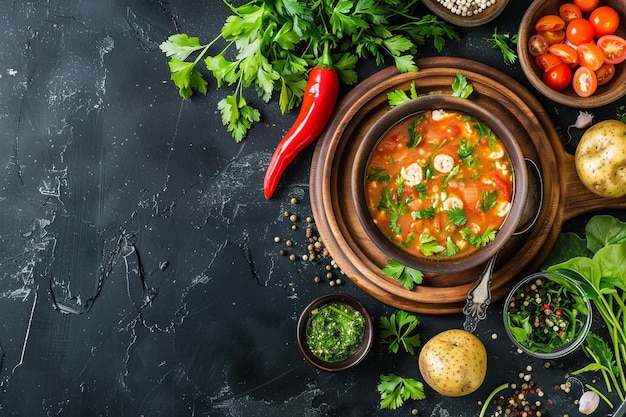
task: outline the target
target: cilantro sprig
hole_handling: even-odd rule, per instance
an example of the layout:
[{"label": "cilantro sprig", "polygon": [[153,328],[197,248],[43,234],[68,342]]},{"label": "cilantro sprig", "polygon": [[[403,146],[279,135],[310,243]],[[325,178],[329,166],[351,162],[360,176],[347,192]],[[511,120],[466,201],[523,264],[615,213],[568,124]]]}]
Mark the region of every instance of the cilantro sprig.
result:
[{"label": "cilantro sprig", "polygon": [[421,346],[421,341],[420,334],[415,331],[419,323],[418,317],[403,310],[399,310],[388,317],[380,317],[380,323],[381,331],[380,336],[382,343],[387,345],[390,352],[397,353],[402,346],[406,352],[412,355],[415,353],[415,348]]},{"label": "cilantro sprig", "polygon": [[516,62],[518,57],[514,50],[515,46],[518,42],[518,34],[511,35],[507,33],[498,33],[497,27],[495,27],[494,31],[490,37],[485,37],[484,39],[492,49],[500,50],[502,56],[505,63],[510,65]]},{"label": "cilantro sprig", "polygon": [[245,96],[244,91],[251,89],[266,103],[277,94],[281,112],[285,113],[299,106],[302,100],[309,70],[330,56],[330,64],[347,86],[358,82],[356,67],[360,60],[372,58],[380,65],[391,58],[400,72],[417,71],[415,57],[419,47],[431,40],[439,53],[447,40],[458,40],[459,36],[452,26],[433,15],[420,15],[421,0],[370,0],[357,2],[349,0],[283,0],[276,2],[251,0],[237,7],[223,0],[231,12],[218,34],[211,42],[204,44],[197,38],[181,33],[170,36],[159,46],[169,59],[170,76],[183,98],[188,99],[195,93],[207,94],[210,84],[200,67],[201,62],[213,76],[216,87],[234,86],[234,91],[219,102],[218,107],[223,123],[236,141],[241,141],[255,122],[259,121],[261,116],[250,97]]},{"label": "cilantro sprig", "polygon": [[388,409],[395,410],[401,407],[409,399],[417,400],[426,399],[423,383],[411,378],[405,378],[392,373],[387,375],[380,374],[380,381],[377,389],[380,394],[380,409]]}]

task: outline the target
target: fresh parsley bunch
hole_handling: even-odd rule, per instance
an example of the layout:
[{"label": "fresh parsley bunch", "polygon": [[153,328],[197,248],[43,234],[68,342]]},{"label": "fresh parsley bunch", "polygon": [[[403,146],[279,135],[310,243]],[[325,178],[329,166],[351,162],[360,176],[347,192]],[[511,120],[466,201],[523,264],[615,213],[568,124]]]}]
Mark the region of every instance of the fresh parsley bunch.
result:
[{"label": "fresh parsley bunch", "polygon": [[381,332],[380,336],[383,343],[388,345],[388,350],[393,353],[397,353],[401,345],[407,353],[413,355],[415,352],[415,348],[421,346],[421,341],[420,334],[415,331],[420,321],[416,316],[403,310],[400,310],[388,317],[381,317],[380,322]]},{"label": "fresh parsley bunch", "polygon": [[[334,69],[344,83],[351,85],[358,81],[356,66],[360,59],[373,58],[378,65],[382,65],[387,57],[391,57],[400,72],[417,71],[414,56],[419,46],[432,39],[435,49],[441,51],[447,39],[460,39],[452,26],[429,14],[420,15],[421,0],[252,0],[237,7],[223,0],[233,13],[226,19],[219,35],[209,43],[203,44],[199,38],[181,34],[171,35],[159,48],[170,58],[169,67],[172,80],[183,98],[189,99],[195,91],[205,95],[208,91],[208,82],[198,68],[201,60],[214,77],[217,88],[234,85],[236,90],[217,103],[223,123],[236,141],[241,142],[254,122],[260,121],[260,111],[247,102],[243,94],[245,89],[252,87],[263,101],[268,102],[277,92],[281,113],[300,106],[309,71],[326,51],[331,55]],[[219,42],[227,45],[214,53],[212,49]]]}]

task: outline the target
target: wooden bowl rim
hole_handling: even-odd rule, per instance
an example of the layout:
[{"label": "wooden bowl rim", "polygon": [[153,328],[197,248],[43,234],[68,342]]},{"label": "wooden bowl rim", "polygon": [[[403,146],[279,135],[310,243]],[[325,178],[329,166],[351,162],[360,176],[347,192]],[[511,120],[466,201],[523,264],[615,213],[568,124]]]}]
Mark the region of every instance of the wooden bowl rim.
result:
[{"label": "wooden bowl rim", "polygon": [[468,17],[463,17],[453,13],[436,0],[422,0],[426,7],[437,16],[450,23],[460,27],[476,27],[490,22],[496,18],[501,14],[508,3],[508,0],[496,0],[496,3],[478,14]]}]

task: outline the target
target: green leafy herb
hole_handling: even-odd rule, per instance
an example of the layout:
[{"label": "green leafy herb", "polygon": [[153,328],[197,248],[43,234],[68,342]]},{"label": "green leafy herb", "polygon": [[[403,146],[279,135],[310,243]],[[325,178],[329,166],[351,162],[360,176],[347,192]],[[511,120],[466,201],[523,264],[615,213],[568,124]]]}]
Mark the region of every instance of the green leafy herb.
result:
[{"label": "green leafy herb", "polygon": [[455,255],[458,254],[459,250],[458,246],[456,245],[450,237],[448,237],[446,241],[446,249],[441,254],[442,257],[450,257]]},{"label": "green leafy herb", "polygon": [[423,200],[427,198],[428,197],[427,192],[426,186],[422,181],[414,186],[414,189],[418,192],[419,198]]},{"label": "green leafy herb", "polygon": [[458,156],[462,159],[467,159],[471,157],[474,153],[475,146],[474,145],[470,140],[466,139],[461,139],[459,142],[459,148],[457,152]]},{"label": "green leafy herb", "polygon": [[497,202],[498,194],[498,190],[493,190],[491,191],[482,191],[481,196],[481,205],[480,207],[481,211],[486,212],[493,208]]},{"label": "green leafy herb", "polygon": [[[211,43],[204,44],[196,37],[180,34],[171,36],[159,46],[169,59],[170,75],[182,98],[189,99],[195,91],[207,94],[208,84],[198,67],[201,60],[213,76],[218,87],[235,85],[234,98],[226,99],[219,108],[223,121],[237,141],[241,141],[257,117],[258,110],[245,105],[244,90],[251,88],[265,103],[277,94],[281,112],[285,113],[301,104],[309,70],[319,63],[326,50],[332,58],[334,69],[344,83],[351,85],[358,81],[356,66],[360,59],[373,58],[380,66],[390,57],[400,72],[416,71],[415,57],[419,46],[424,45],[429,38],[440,51],[447,39],[460,39],[452,26],[432,15],[420,16],[421,0],[377,0],[356,1],[346,0],[284,0],[273,2],[261,0],[251,0],[239,6],[223,1],[232,12],[224,23],[218,36]],[[214,51],[218,41],[226,47]]]},{"label": "green leafy herb", "polygon": [[445,212],[455,226],[463,226],[467,221],[467,217],[464,211],[459,207],[455,207]]},{"label": "green leafy herb", "polygon": [[420,124],[425,120],[425,116],[421,115],[422,116],[415,117],[410,123],[408,128],[409,140],[407,144],[407,148],[413,148],[417,147],[420,143],[422,139],[422,134],[415,131],[416,127]]},{"label": "green leafy herb", "polygon": [[500,50],[504,61],[507,64],[514,64],[517,59],[517,55],[514,50],[515,46],[518,42],[518,37],[517,33],[512,36],[509,34],[498,33],[497,27],[495,27],[493,34],[489,37],[484,38],[492,49]]},{"label": "green leafy herb", "polygon": [[421,271],[408,267],[390,258],[382,271],[384,274],[399,281],[406,289],[411,290],[417,285],[421,284],[423,280],[423,274]]},{"label": "green leafy herb", "polygon": [[562,234],[557,241],[551,254],[542,268],[551,271],[559,271],[576,280],[581,287],[592,301],[595,308],[606,326],[610,344],[601,343],[600,339],[589,334],[584,348],[590,359],[591,363],[577,372],[601,371],[609,391],[615,390],[623,401],[626,391],[626,375],[624,367],[626,363],[626,330],[623,325],[626,308],[624,301],[626,296],[626,270],[623,265],[626,260],[626,223],[609,215],[596,215],[589,220],[585,227],[585,240],[572,233]]},{"label": "green leafy herb", "polygon": [[374,166],[372,166],[369,173],[367,175],[367,179],[371,181],[376,181],[383,184],[389,182],[390,178],[389,172],[385,169],[380,167]]},{"label": "green leafy herb", "polygon": [[421,345],[421,341],[419,333],[414,332],[419,322],[416,316],[403,310],[400,310],[388,317],[381,317],[380,322],[381,330],[380,337],[383,343],[388,345],[388,350],[393,353],[397,353],[401,345],[407,353],[414,355],[415,349]]},{"label": "green leafy herb", "polygon": [[431,219],[434,217],[435,213],[435,208],[432,206],[425,209],[413,211],[411,214],[413,219],[415,220],[422,219]]},{"label": "green leafy herb", "polygon": [[491,242],[495,239],[497,232],[494,228],[490,226],[482,235],[477,235],[472,233],[467,227],[462,230],[462,234],[463,238],[467,240],[472,246],[478,247],[482,247],[486,246],[490,242]]},{"label": "green leafy herb", "polygon": [[420,239],[420,249],[424,256],[429,257],[439,253],[443,252],[446,248],[439,244],[434,237],[429,235],[423,234]]},{"label": "green leafy herb", "polygon": [[380,394],[380,409],[388,409],[395,410],[401,407],[408,399],[417,400],[426,399],[423,383],[411,378],[405,378],[394,374],[382,375],[381,373],[379,385],[378,384],[377,389]]},{"label": "green leafy herb", "polygon": [[399,89],[392,91],[387,94],[388,102],[390,107],[394,107],[405,102],[409,101],[418,97],[418,95],[414,81],[412,81],[410,88],[409,93],[401,89]]},{"label": "green leafy herb", "polygon": [[457,97],[464,98],[468,98],[473,91],[473,85],[469,83],[467,79],[461,72],[457,71],[455,75],[455,79],[452,84],[452,88],[453,92],[452,95]]},{"label": "green leafy herb", "polygon": [[[406,213],[408,209],[408,203],[410,202],[410,198],[408,197],[404,199],[397,195],[391,192],[390,188],[383,188],[381,195],[381,200],[379,201],[378,210],[389,213],[390,217],[390,222],[392,230],[398,235],[401,231],[397,223],[399,216]],[[401,186],[397,190],[402,191]]]}]

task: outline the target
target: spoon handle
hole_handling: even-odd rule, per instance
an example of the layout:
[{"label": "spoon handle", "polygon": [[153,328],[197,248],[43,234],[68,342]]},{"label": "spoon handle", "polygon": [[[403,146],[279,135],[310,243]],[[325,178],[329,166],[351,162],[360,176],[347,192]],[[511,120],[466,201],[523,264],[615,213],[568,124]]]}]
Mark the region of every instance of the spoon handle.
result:
[{"label": "spoon handle", "polygon": [[483,320],[486,316],[486,310],[491,301],[491,284],[492,274],[497,256],[497,252],[489,260],[484,270],[478,278],[476,283],[468,294],[467,300],[463,312],[465,315],[464,328],[466,331],[473,332],[475,331],[479,321]]}]

